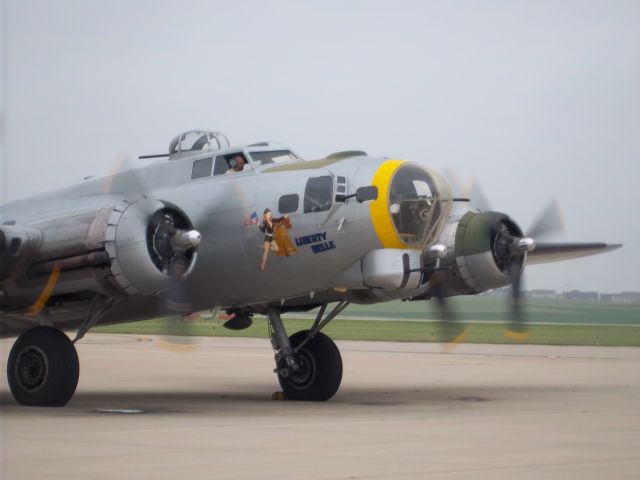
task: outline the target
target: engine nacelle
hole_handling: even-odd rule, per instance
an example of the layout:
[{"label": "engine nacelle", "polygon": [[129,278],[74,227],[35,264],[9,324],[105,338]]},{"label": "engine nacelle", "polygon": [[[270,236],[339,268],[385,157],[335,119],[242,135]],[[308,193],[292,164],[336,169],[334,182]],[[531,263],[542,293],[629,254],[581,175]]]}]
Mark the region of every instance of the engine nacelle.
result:
[{"label": "engine nacelle", "polygon": [[[103,207],[81,213],[48,219],[26,227],[2,226],[0,251],[4,250],[0,281],[11,277],[14,282],[2,282],[8,297],[28,299],[38,294],[50,273],[57,268],[61,272],[53,294],[65,294],[83,291],[93,291],[109,295],[126,294],[148,295],[168,290],[192,271],[195,265],[200,234],[194,230],[190,219],[177,207],[155,199],[146,198],[135,202],[123,201],[115,206]],[[18,261],[20,268],[9,268]],[[16,262],[10,262],[15,256]]]},{"label": "engine nacelle", "polygon": [[[466,294],[473,294],[510,285],[512,276],[513,257],[503,240],[509,236],[522,237],[522,232],[519,226],[507,215],[497,212],[470,212],[447,224],[439,241],[447,247],[447,253],[440,263],[440,267],[446,267],[432,275],[432,283],[441,286],[440,295],[447,296]],[[520,254],[517,260],[521,272],[524,265],[526,254]]]},{"label": "engine nacelle", "polygon": [[194,267],[197,255],[195,248],[200,240],[199,234],[192,230],[193,226],[187,216],[176,208],[154,199],[147,199],[114,208],[109,218],[105,234],[105,249],[111,260],[111,269],[114,281],[127,293],[144,295],[164,291],[171,287],[176,278],[188,275]]}]

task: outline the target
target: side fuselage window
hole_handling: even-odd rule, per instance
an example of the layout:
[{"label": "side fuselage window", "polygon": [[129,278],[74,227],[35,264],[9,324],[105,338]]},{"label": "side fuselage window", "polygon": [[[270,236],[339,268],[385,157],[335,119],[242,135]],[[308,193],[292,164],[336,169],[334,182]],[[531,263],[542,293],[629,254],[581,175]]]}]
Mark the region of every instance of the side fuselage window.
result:
[{"label": "side fuselage window", "polygon": [[299,202],[299,196],[296,194],[290,194],[286,195],[280,196],[278,208],[280,213],[283,214],[293,213],[298,210]]},{"label": "side fuselage window", "polygon": [[307,182],[304,198],[304,213],[329,210],[332,204],[333,188],[333,181],[331,176],[311,177]]},{"label": "side fuselage window", "polygon": [[194,161],[192,170],[191,179],[195,179],[207,177],[211,175],[212,168],[213,162],[213,157],[208,157],[210,158],[206,158]]}]

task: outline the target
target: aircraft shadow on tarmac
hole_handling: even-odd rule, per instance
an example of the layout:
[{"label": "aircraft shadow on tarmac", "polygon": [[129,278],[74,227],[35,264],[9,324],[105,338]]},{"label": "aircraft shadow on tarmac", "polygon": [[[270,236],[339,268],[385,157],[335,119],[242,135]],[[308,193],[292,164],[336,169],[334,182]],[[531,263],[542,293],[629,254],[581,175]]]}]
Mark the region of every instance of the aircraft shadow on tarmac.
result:
[{"label": "aircraft shadow on tarmac", "polygon": [[210,410],[246,411],[251,413],[259,403],[261,413],[265,413],[265,408],[274,411],[285,409],[305,411],[312,408],[316,411],[324,409],[331,412],[348,411],[353,407],[420,407],[473,408],[473,404],[483,404],[489,402],[529,403],[533,395],[555,396],[560,393],[571,393],[579,396],[583,391],[574,387],[481,385],[471,386],[448,386],[431,388],[391,389],[383,387],[345,387],[329,402],[313,402],[275,401],[272,397],[272,392],[264,390],[264,385],[253,388],[249,385],[245,392],[226,393],[218,391],[166,391],[77,391],[71,402],[63,408],[33,408],[18,406],[8,391],[0,392],[0,408],[5,412],[33,411],[72,414],[128,409],[147,414],[159,413],[166,414],[195,413]]}]

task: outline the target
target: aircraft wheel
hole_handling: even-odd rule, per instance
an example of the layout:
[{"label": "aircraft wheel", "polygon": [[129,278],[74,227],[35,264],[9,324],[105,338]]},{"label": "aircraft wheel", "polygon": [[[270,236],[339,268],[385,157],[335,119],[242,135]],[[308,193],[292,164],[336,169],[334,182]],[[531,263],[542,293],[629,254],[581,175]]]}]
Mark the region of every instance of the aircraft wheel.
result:
[{"label": "aircraft wheel", "polygon": [[[283,377],[279,374],[278,379],[286,399],[309,401],[326,401],[333,397],[338,390],[341,382],[343,369],[341,355],[335,343],[325,334],[320,332],[296,354],[296,358],[301,365],[301,370]],[[300,331],[290,337],[291,346],[295,349],[308,336],[308,331]],[[280,369],[284,365],[279,365]]]},{"label": "aircraft wheel", "polygon": [[61,331],[52,327],[40,326],[31,329],[20,335],[10,351],[7,367],[8,382],[13,396],[19,404],[27,406],[64,406],[72,397],[76,389],[79,377],[79,362],[76,350],[70,339]]}]

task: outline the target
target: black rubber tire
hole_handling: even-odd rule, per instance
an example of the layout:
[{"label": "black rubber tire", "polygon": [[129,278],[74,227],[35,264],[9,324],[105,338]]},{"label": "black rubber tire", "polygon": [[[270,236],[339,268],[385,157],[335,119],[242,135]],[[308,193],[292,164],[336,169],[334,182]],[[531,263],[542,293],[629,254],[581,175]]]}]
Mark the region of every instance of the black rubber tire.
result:
[{"label": "black rubber tire", "polygon": [[[278,374],[278,379],[286,399],[306,401],[326,401],[333,397],[340,387],[343,371],[342,359],[339,350],[331,338],[320,332],[297,353],[298,360],[306,367],[305,372],[284,377]],[[290,336],[290,341],[293,348],[301,344],[308,335],[308,331],[300,331]],[[283,359],[278,368],[284,367]]]},{"label": "black rubber tire", "polygon": [[29,330],[18,337],[10,352],[7,367],[7,375],[10,388],[14,397],[19,404],[27,406],[65,406],[75,393],[79,377],[79,360],[75,347],[69,338],[61,331],[53,327],[39,326]]}]

